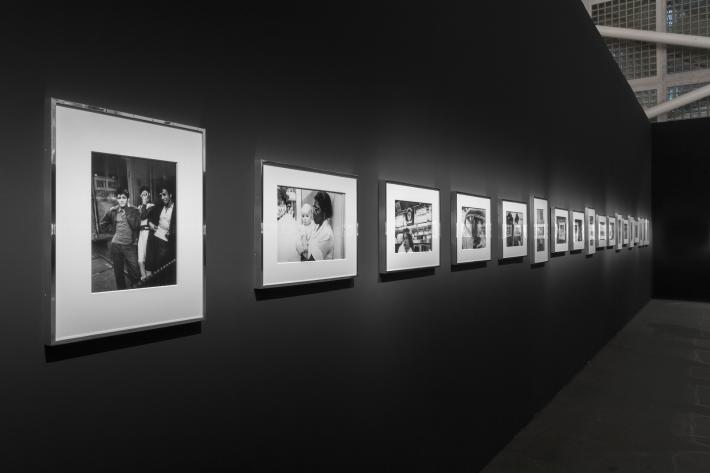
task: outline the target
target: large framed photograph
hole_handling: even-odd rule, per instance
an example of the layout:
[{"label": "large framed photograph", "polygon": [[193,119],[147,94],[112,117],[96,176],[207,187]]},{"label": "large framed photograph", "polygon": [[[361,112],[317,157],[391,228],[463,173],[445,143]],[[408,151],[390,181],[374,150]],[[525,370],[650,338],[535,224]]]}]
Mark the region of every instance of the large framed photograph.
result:
[{"label": "large framed photograph", "polygon": [[636,222],[635,218],[631,216],[628,216],[628,244],[629,248],[633,248],[635,244],[635,240]]},{"label": "large framed photograph", "polygon": [[452,219],[452,250],[453,264],[460,264],[474,262],[491,260],[491,200],[487,197],[472,195],[459,192],[453,192],[451,205]]},{"label": "large framed photograph", "polygon": [[438,189],[418,186],[390,181],[380,181],[380,273],[386,273],[440,266],[440,205]]},{"label": "large framed photograph", "polygon": [[554,242],[552,246],[552,253],[563,253],[569,250],[569,214],[566,209],[552,208],[551,213],[552,224],[554,225]]},{"label": "large framed photograph", "polygon": [[51,222],[53,231],[51,257],[52,263],[50,344],[58,344],[126,332],[196,321],[203,318],[205,310],[204,287],[204,211],[205,133],[203,129],[55,99],[50,104],[52,141],[50,163],[54,177],[49,198],[52,203]]},{"label": "large framed photograph", "polygon": [[587,231],[587,241],[585,246],[586,250],[585,254],[589,255],[595,253],[596,249],[596,214],[594,209],[589,207],[585,207],[585,219]]},{"label": "large framed photograph", "polygon": [[616,216],[613,217],[608,215],[607,220],[607,229],[608,227],[607,236],[607,244],[609,248],[613,248],[616,246],[617,226],[617,220]]},{"label": "large framed photograph", "polygon": [[531,195],[530,200],[530,207],[532,216],[530,224],[530,230],[532,237],[530,240],[530,249],[533,264],[542,263],[549,260],[549,226],[548,201]]},{"label": "large framed photograph", "polygon": [[499,226],[500,232],[499,243],[501,248],[500,257],[502,259],[523,257],[527,255],[527,204],[522,202],[518,202],[506,200],[500,200],[499,207]]},{"label": "large framed photograph", "polygon": [[597,215],[597,248],[602,248],[606,247],[607,243],[607,217],[602,215]]},{"label": "large framed photograph", "polygon": [[569,217],[570,219],[570,227],[571,251],[580,251],[584,249],[585,245],[584,216],[584,212],[574,211],[570,211]]},{"label": "large framed photograph", "polygon": [[621,250],[623,247],[623,238],[624,220],[621,214],[615,214],[616,224],[616,250]]},{"label": "large framed photograph", "polygon": [[629,238],[630,234],[629,227],[630,227],[629,222],[629,218],[624,218],[623,221],[623,228],[622,235],[623,233],[622,243],[623,241],[623,246],[628,246],[629,244]]},{"label": "large framed photograph", "polygon": [[357,276],[357,177],[350,175],[310,169],[262,160],[256,163],[257,177],[256,219],[255,246],[257,259],[256,288],[265,288],[349,278]]}]

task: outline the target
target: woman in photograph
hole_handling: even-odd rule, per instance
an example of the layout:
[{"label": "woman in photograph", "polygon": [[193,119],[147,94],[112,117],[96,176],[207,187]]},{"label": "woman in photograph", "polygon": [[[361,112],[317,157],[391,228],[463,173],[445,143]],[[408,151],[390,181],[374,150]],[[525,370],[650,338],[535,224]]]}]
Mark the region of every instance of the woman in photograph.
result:
[{"label": "woman in photograph", "polygon": [[311,235],[308,244],[308,260],[313,261],[333,259],[334,241],[334,234],[330,223],[330,219],[333,215],[333,209],[330,196],[325,191],[319,191],[315,196],[314,201],[312,206],[313,220],[316,226]]},{"label": "woman in photograph", "polygon": [[402,234],[403,236],[403,241],[401,245],[397,249],[396,253],[406,253],[413,252],[414,250],[413,238],[411,233],[409,229],[405,228]]},{"label": "woman in photograph", "polygon": [[142,186],[139,190],[141,202],[137,209],[140,211],[140,231],[138,241],[138,262],[142,281],[151,276],[152,271],[147,271],[145,267],[146,256],[146,252],[150,230],[149,222],[150,210],[154,207],[148,186]]}]

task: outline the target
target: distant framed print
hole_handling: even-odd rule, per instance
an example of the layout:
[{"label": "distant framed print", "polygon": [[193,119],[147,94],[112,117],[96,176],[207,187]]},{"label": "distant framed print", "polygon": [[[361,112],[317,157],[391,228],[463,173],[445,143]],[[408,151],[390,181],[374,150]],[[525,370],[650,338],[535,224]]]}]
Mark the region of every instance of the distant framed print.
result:
[{"label": "distant framed print", "polygon": [[357,276],[357,176],[299,167],[263,160],[257,162],[257,196],[255,210],[259,225],[255,226],[255,245],[257,260],[256,288],[264,288],[349,278]]},{"label": "distant framed print", "polygon": [[545,262],[549,260],[549,225],[548,200],[531,195],[530,200],[531,217],[530,220],[530,233],[532,236],[530,239],[530,252],[532,256],[532,263],[536,264]]},{"label": "distant framed print", "polygon": [[145,329],[198,321],[205,316],[204,232],[205,129],[199,128],[56,99],[50,99],[51,145],[49,163],[53,178],[48,195],[52,233],[50,243],[51,275],[48,281],[51,317],[49,343],[53,345]]},{"label": "distant framed print", "polygon": [[615,248],[618,250],[621,250],[623,246],[623,232],[624,224],[622,215],[619,214],[615,214],[616,224],[616,244]]},{"label": "distant framed print", "polygon": [[632,249],[635,245],[635,239],[634,235],[636,228],[636,222],[634,217],[630,216],[628,216],[628,246]]},{"label": "distant framed print", "polygon": [[634,245],[638,245],[640,240],[639,239],[639,220],[638,218],[634,218]]},{"label": "distant framed print", "polygon": [[623,227],[622,233],[623,235],[622,243],[624,247],[629,245],[630,228],[629,230],[629,220],[628,218],[624,218],[622,223]]},{"label": "distant framed print", "polygon": [[584,250],[586,238],[585,239],[584,213],[576,211],[570,211],[570,227],[571,250],[574,251],[579,251]]},{"label": "distant framed print", "polygon": [[594,254],[596,250],[596,214],[594,209],[589,207],[585,207],[585,218],[587,233],[587,241],[585,247],[587,255]]},{"label": "distant framed print", "polygon": [[617,221],[616,216],[613,217],[608,215],[607,220],[607,229],[608,227],[607,236],[607,243],[608,247],[612,248],[616,246],[617,227],[616,222]]},{"label": "distant framed print", "polygon": [[552,253],[563,253],[569,250],[569,219],[570,215],[566,209],[552,208],[550,213],[553,227],[553,236]]},{"label": "distant framed print", "polygon": [[527,204],[525,203],[501,199],[498,206],[499,224],[499,244],[501,248],[500,255],[500,259],[523,257],[527,255]]},{"label": "distant framed print", "polygon": [[452,219],[452,264],[459,264],[491,260],[491,198],[458,192],[453,192],[451,205]]},{"label": "distant framed print", "polygon": [[437,189],[389,181],[380,181],[380,273],[386,273],[440,266],[440,217],[439,190]]},{"label": "distant framed print", "polygon": [[607,243],[607,216],[597,215],[597,248],[602,248],[606,247]]}]

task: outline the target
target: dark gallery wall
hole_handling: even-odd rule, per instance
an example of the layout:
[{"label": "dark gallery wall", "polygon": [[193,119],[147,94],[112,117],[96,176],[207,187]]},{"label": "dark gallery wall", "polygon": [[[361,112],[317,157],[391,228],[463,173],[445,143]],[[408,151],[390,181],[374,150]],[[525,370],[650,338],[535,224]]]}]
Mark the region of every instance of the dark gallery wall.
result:
[{"label": "dark gallery wall", "polygon": [[[603,250],[592,256],[566,254],[534,268],[528,260],[452,269],[447,221],[442,224],[441,266],[433,270],[380,278],[378,271],[378,180],[387,179],[440,188],[442,215],[448,215],[452,189],[527,202],[531,192],[548,198],[552,206],[581,210],[588,204],[600,213],[650,216],[651,131],[646,118],[579,1],[553,0],[546,2],[477,2],[437,9],[380,6],[374,10],[247,7],[228,12],[174,6],[137,11],[5,11],[0,37],[3,64],[0,193],[3,203],[0,285],[0,431],[0,471],[53,471],[478,471],[651,296],[651,249]],[[46,349],[43,336],[49,323],[42,296],[42,277],[49,269],[40,251],[48,231],[42,219],[46,98],[54,97],[207,128],[207,318],[200,324]],[[257,292],[253,288],[254,161],[258,158],[358,175],[359,275],[350,281]]]},{"label": "dark gallery wall", "polygon": [[707,275],[710,269],[710,212],[705,204],[710,198],[708,183],[710,178],[710,145],[707,138],[710,119],[696,119],[652,124],[653,172],[652,184],[654,189],[652,202],[653,214],[653,296],[659,298],[689,300],[710,301],[710,292]]}]

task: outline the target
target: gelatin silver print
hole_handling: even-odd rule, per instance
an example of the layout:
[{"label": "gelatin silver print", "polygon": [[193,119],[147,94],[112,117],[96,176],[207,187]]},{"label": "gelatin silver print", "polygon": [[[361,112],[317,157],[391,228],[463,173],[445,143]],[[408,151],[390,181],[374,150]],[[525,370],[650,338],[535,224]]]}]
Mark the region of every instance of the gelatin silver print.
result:
[{"label": "gelatin silver print", "polygon": [[92,293],[146,287],[172,285],[176,283],[176,233],[177,211],[175,186],[176,178],[176,164],[165,161],[92,152],[91,189],[91,239],[92,243],[91,268]]},{"label": "gelatin silver print", "polygon": [[341,259],[345,258],[345,194],[321,190],[305,189],[279,185],[277,189],[277,224],[276,231],[278,250],[277,263],[302,262]]},{"label": "gelatin silver print", "polygon": [[394,252],[399,253],[427,252],[432,250],[432,204],[424,202],[414,202],[402,200],[395,200],[395,239],[396,237]]}]

